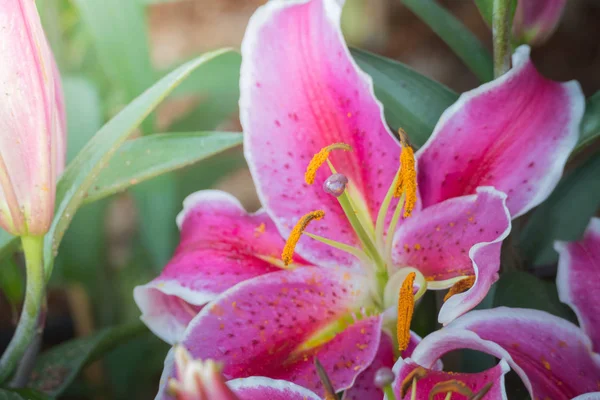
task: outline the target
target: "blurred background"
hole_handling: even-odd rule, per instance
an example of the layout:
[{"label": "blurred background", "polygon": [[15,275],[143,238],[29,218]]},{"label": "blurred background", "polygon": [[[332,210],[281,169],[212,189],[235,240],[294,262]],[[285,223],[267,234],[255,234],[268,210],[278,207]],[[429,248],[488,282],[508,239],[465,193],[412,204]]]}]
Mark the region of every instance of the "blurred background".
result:
[{"label": "blurred background", "polygon": [[[200,189],[217,188],[235,194],[250,211],[259,206],[240,147],[182,170],[138,184],[132,190],[83,207],[76,216],[61,246],[49,290],[47,324],[42,347],[49,348],[70,339],[87,336],[104,328],[129,323],[132,340],[111,351],[84,371],[61,397],[67,399],[148,399],[154,396],[168,347],[138,324],[139,312],[132,299],[132,288],[157,276],[179,242],[175,219],[185,196]],[[172,68],[204,52],[223,47],[239,47],[249,17],[263,0],[37,0],[47,34],[63,76],[69,127],[69,159],[73,158],[94,133],[120,109]],[[469,90],[481,84],[477,78],[433,31],[399,0],[348,0],[343,17],[344,32],[350,44],[400,61],[457,92]],[[181,87],[142,126],[137,135],[160,132],[185,132],[209,130],[241,131],[237,115],[239,55],[232,53],[219,61],[209,73]],[[579,80],[587,97],[600,90],[600,0],[570,0],[557,32],[547,43],[533,51],[533,58],[539,70],[549,78],[557,80]],[[0,265],[2,292],[0,296],[0,350],[6,346],[12,334],[22,298],[23,280],[19,256],[15,254]],[[491,33],[472,0],[445,0],[438,2],[466,26],[491,50]],[[424,334],[435,328],[431,318],[416,318],[417,330]]]}]

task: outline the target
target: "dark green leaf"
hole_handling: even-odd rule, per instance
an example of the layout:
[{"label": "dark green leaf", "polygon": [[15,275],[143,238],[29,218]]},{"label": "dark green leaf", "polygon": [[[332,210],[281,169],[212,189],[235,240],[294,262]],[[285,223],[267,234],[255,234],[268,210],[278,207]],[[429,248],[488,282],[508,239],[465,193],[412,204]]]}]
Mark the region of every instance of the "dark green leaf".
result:
[{"label": "dark green leaf", "polygon": [[5,389],[0,389],[0,400],[50,400],[50,397],[32,390],[28,389],[9,390]]},{"label": "dark green leaf", "polygon": [[12,257],[9,257],[4,260],[0,261],[0,290],[4,295],[6,299],[15,312],[19,303],[20,304],[24,297],[25,286],[24,283],[24,276]]},{"label": "dark green leaf", "polygon": [[14,236],[0,228],[0,261],[7,257],[11,255],[17,248],[19,244],[18,238]]},{"label": "dark green leaf", "polygon": [[568,306],[560,302],[557,292],[555,283],[543,281],[534,276],[523,271],[516,270],[507,272],[501,275],[500,279],[496,284],[496,289],[494,299],[494,307],[503,306],[518,308],[527,308],[545,311],[554,315],[571,321],[575,321],[575,316]]},{"label": "dark green leaf", "polygon": [[405,129],[413,143],[418,146],[423,145],[431,134],[442,112],[458,99],[458,95],[446,87],[422,75],[401,63],[357,49],[352,49],[352,55],[360,67],[373,78],[376,96],[384,105],[386,120],[394,130],[401,128]]},{"label": "dark green leaf", "polygon": [[521,233],[519,246],[526,259],[532,261],[536,266],[556,262],[558,256],[552,247],[555,240],[571,241],[579,239],[592,216],[597,212],[600,202],[600,155],[596,154],[588,159],[569,173],[562,179],[548,199],[534,210]]},{"label": "dark green leaf", "polygon": [[86,202],[91,202],[124,190],[133,185],[157,176],[192,164],[238,145],[242,142],[242,135],[236,133],[214,132],[194,132],[189,133],[155,134],[128,141],[119,149],[105,169],[100,174],[94,184],[87,193]]},{"label": "dark green leaf", "polygon": [[579,140],[574,152],[578,152],[597,139],[600,135],[600,93],[599,91],[587,100],[586,108],[581,125],[581,132]]},{"label": "dark green leaf", "polygon": [[403,4],[405,5],[428,25],[454,52],[483,83],[493,79],[493,63],[492,58],[489,52],[481,42],[455,17],[447,10],[441,6],[434,0],[403,0]]},{"label": "dark green leaf", "polygon": [[117,346],[147,331],[146,327],[140,322],[127,325],[105,329],[91,336],[72,340],[55,347],[41,354],[35,365],[29,387],[52,396],[58,396],[64,391],[86,364],[96,359]]},{"label": "dark green leaf", "polygon": [[102,169],[109,161],[120,146],[127,138],[170,92],[194,70],[212,58],[221,54],[225,50],[219,50],[205,55],[183,65],[159,81],[122,110],[119,114],[101,128],[68,166],[58,184],[55,216],[45,243],[44,254],[47,277],[51,273],[52,261],[55,256],[62,238],[73,216],[83,201],[85,194],[90,188]]}]

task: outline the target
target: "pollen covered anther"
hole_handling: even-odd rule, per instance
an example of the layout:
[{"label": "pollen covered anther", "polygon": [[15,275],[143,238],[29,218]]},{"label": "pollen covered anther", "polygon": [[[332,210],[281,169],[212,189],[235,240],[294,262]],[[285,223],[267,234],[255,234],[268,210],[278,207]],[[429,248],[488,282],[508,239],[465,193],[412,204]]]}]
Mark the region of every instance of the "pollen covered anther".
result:
[{"label": "pollen covered anther", "polygon": [[405,398],[409,388],[410,388],[414,380],[418,381],[423,378],[427,375],[427,370],[422,367],[418,367],[410,372],[404,379],[401,385],[400,396],[401,400]]},{"label": "pollen covered anther", "polygon": [[433,400],[437,394],[452,392],[459,394],[468,398],[470,398],[473,396],[473,392],[467,386],[464,382],[456,380],[447,380],[449,381],[440,382],[433,386],[429,393],[429,400]]},{"label": "pollen covered anther", "polygon": [[331,151],[340,149],[346,151],[351,151],[353,150],[351,146],[347,144],[343,143],[335,143],[325,147],[315,154],[308,165],[305,174],[305,180],[307,184],[313,184],[315,180],[316,174],[321,165],[326,162],[328,158]]},{"label": "pollen covered anther", "polygon": [[474,285],[475,281],[475,276],[470,276],[457,282],[452,286],[444,297],[443,302],[447,301],[451,297],[457,294],[462,293],[470,289]]},{"label": "pollen covered anther", "polygon": [[405,199],[404,214],[405,218],[410,216],[417,200],[417,177],[414,152],[408,140],[405,130],[399,129],[399,135],[401,140],[402,148],[400,158],[400,165],[401,163],[394,195],[394,197],[399,197],[404,193],[406,197]]},{"label": "pollen covered anther", "polygon": [[303,216],[296,224],[292,230],[290,234],[282,252],[282,259],[285,265],[289,265],[292,261],[296,245],[300,238],[303,232],[312,220],[319,220],[323,218],[325,214],[325,212],[321,210],[317,210],[309,213]]},{"label": "pollen covered anther", "polygon": [[401,352],[407,349],[410,339],[410,326],[414,310],[414,302],[413,287],[416,276],[416,272],[411,272],[406,277],[399,291],[398,306],[397,333],[398,345]]}]

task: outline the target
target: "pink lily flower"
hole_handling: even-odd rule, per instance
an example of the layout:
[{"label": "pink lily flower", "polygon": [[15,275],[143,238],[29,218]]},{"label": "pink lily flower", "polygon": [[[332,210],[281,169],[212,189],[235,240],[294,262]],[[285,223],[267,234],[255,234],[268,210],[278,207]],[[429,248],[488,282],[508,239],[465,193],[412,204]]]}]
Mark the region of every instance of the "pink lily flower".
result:
[{"label": "pink lily flower", "polygon": [[[439,358],[444,354],[457,349],[467,348],[484,352],[502,359],[501,363],[491,370],[499,370],[504,362],[511,366],[521,378],[532,398],[560,400],[577,399],[600,399],[600,356],[597,352],[600,347],[600,321],[598,317],[598,280],[593,278],[597,276],[600,263],[600,219],[593,218],[581,241],[571,243],[557,242],[555,246],[560,255],[557,285],[561,300],[572,307],[578,318],[581,329],[570,322],[541,311],[524,309],[498,308],[490,310],[472,311],[457,319],[441,330],[430,334],[418,344],[409,358],[397,362],[395,369],[397,379],[394,384],[397,394],[408,374],[418,368],[436,368]],[[497,391],[497,395],[489,394],[491,399],[505,399],[503,384],[490,370],[462,379],[456,374],[447,373],[443,379],[458,379],[469,386],[471,379],[477,379],[480,384],[492,382]],[[427,399],[427,385],[424,379],[416,381],[417,399]],[[427,372],[423,375],[435,380],[440,372]]]},{"label": "pink lily flower", "polygon": [[516,40],[534,45],[539,45],[546,41],[554,32],[558,26],[566,4],[568,0],[527,0],[527,1],[518,1],[513,22],[512,30],[513,36]]},{"label": "pink lily flower", "polygon": [[[399,346],[407,357],[411,337],[408,329],[414,303],[426,289],[452,289],[438,319],[445,324],[476,306],[497,279],[501,241],[509,234],[511,216],[521,215],[542,201],[558,182],[567,156],[575,144],[585,101],[577,83],[555,83],[540,76],[528,58],[529,48],[520,47],[513,58],[515,67],[501,78],[465,94],[443,115],[430,140],[417,154],[419,169],[417,178],[411,147],[399,144],[383,120],[381,106],[374,96],[371,79],[354,64],[338,27],[343,0],[274,0],[261,7],[251,19],[242,46],[240,117],[245,131],[245,153],[264,209],[249,215],[231,195],[213,191],[198,192],[187,199],[177,220],[181,231],[181,244],[160,277],[135,289],[134,296],[146,324],[166,342],[183,344],[195,357],[223,361],[225,377],[265,376],[292,381],[321,395],[322,391],[311,360],[317,355],[338,390],[346,390],[345,399],[381,398],[381,391],[373,386],[374,366],[392,366]],[[398,345],[389,337],[398,318],[401,333]],[[172,355],[166,361],[165,374],[172,374]],[[421,190],[417,202],[416,183]]]},{"label": "pink lily flower", "polygon": [[66,131],[62,89],[58,69],[44,34],[34,1],[26,0],[5,1],[0,7],[0,28],[2,28],[3,44],[0,48],[0,88],[3,100],[0,106],[0,227],[15,235],[42,235],[49,229],[54,212],[55,190],[56,182],[65,165],[66,155]]},{"label": "pink lily flower", "polygon": [[318,396],[311,392],[290,382],[280,381],[259,377],[244,378],[231,381],[227,383],[220,371],[220,367],[212,360],[201,361],[192,359],[188,352],[182,346],[177,346],[174,351],[176,376],[165,382],[161,383],[166,386],[169,393],[177,400],[321,400]]}]

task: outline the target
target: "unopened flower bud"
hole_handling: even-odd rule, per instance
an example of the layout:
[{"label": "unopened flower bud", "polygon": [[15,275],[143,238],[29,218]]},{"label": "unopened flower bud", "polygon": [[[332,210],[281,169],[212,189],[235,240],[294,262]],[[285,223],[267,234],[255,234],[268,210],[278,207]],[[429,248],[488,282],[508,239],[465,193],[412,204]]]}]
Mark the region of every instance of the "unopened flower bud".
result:
[{"label": "unopened flower bud", "polygon": [[12,0],[2,2],[0,9],[0,26],[2,30],[2,45],[0,49],[0,91],[2,98],[0,105],[0,226],[14,235],[41,235],[48,231],[53,217],[56,182],[65,165],[66,149],[66,133],[62,89],[57,67],[43,31],[34,0]]},{"label": "unopened flower bud", "polygon": [[546,41],[556,29],[559,23],[566,4],[566,0],[527,0],[518,2],[513,22],[513,35],[516,40],[533,45],[539,45]]},{"label": "unopened flower bud", "polygon": [[333,195],[333,196],[337,197],[341,196],[346,188],[346,186],[348,183],[348,178],[344,175],[339,173],[335,173],[327,178],[323,185],[323,190],[329,194]]}]

